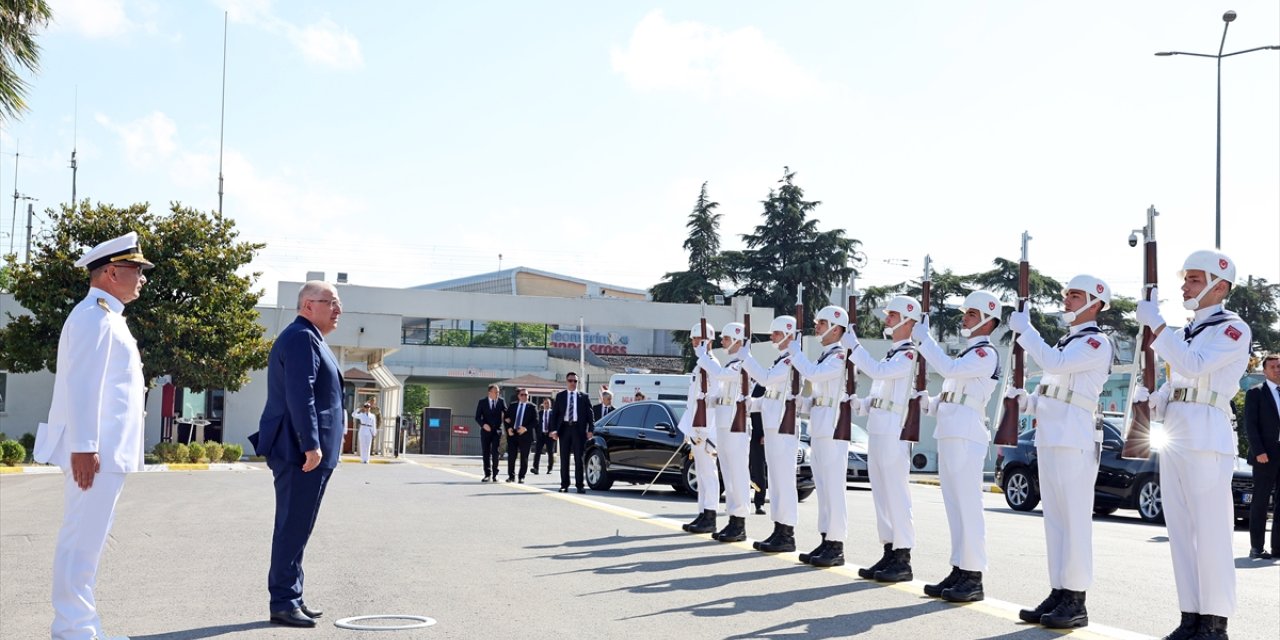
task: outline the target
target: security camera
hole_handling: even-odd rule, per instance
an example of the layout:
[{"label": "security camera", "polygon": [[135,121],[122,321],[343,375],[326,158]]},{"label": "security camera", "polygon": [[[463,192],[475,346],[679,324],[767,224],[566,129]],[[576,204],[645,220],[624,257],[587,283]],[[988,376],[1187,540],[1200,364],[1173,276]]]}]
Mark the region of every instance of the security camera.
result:
[{"label": "security camera", "polygon": [[1136,232],[1131,232],[1128,238],[1128,243],[1130,247],[1136,247],[1138,241],[1138,237]]}]

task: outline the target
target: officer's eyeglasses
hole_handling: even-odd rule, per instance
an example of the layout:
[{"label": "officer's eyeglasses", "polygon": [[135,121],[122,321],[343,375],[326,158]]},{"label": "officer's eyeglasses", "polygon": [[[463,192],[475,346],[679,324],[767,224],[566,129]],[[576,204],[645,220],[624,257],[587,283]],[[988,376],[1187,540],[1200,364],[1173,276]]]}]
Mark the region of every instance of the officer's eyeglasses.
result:
[{"label": "officer's eyeglasses", "polygon": [[331,308],[340,309],[342,308],[342,304],[340,300],[335,298],[336,299],[309,299],[313,302],[318,302],[327,304]]}]

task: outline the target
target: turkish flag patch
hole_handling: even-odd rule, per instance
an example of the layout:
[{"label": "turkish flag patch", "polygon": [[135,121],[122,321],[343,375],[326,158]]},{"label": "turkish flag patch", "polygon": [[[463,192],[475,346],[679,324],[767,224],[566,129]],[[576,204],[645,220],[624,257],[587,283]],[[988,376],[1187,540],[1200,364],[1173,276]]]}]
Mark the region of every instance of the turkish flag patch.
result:
[{"label": "turkish flag patch", "polygon": [[913,360],[914,358],[914,353],[909,351],[905,353],[905,354],[907,358]]},{"label": "turkish flag patch", "polygon": [[791,363],[791,359],[787,359],[783,361],[785,364],[790,365]]},{"label": "turkish flag patch", "polygon": [[838,355],[837,353],[837,357],[842,360],[845,359],[845,355],[843,353],[839,353]]},{"label": "turkish flag patch", "polygon": [[984,349],[983,348],[979,348],[975,350],[975,352],[980,358],[985,358],[987,355]]},{"label": "turkish flag patch", "polygon": [[1100,347],[1101,343],[1097,339],[1093,338],[1087,338],[1087,342],[1092,348],[1097,349]]},{"label": "turkish flag patch", "polygon": [[1224,331],[1226,335],[1230,337],[1234,341],[1238,341],[1242,335],[1241,331],[1233,326],[1228,326]]}]

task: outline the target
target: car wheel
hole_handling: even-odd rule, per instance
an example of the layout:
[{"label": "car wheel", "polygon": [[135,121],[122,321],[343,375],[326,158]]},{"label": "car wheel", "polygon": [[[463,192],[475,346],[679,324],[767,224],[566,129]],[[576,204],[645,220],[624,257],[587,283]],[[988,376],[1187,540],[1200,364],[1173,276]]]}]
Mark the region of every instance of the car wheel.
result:
[{"label": "car wheel", "polygon": [[594,449],[588,454],[585,467],[585,480],[592,490],[603,491],[610,489],[613,483],[613,479],[609,475],[607,468],[607,462],[604,453],[599,449]]},{"label": "car wheel", "polygon": [[1116,507],[1095,507],[1093,511],[1095,515],[1103,516],[1107,516],[1114,513],[1119,509]]},{"label": "car wheel", "polygon": [[797,490],[797,501],[801,502],[803,501],[814,493],[815,489],[814,487],[808,487]]},{"label": "car wheel", "polygon": [[1137,509],[1142,520],[1153,523],[1164,523],[1164,517],[1159,482],[1153,477],[1146,477],[1140,484],[1136,496]]},{"label": "car wheel", "polygon": [[1017,469],[1006,474],[1004,486],[1002,488],[1006,502],[1014,511],[1030,511],[1036,507],[1040,500],[1039,492],[1033,477],[1024,469]]},{"label": "car wheel", "polygon": [[686,458],[682,467],[680,480],[677,486],[678,489],[692,496],[697,496],[697,477],[695,465],[692,458]]}]

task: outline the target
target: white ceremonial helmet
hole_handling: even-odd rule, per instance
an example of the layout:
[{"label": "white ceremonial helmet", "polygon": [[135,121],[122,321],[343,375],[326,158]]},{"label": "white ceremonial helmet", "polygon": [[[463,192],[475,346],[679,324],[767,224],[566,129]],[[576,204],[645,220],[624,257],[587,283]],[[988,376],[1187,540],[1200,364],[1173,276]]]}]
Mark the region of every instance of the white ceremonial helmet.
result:
[{"label": "white ceremonial helmet", "polygon": [[[1072,278],[1063,289],[1061,293],[1065,297],[1070,290],[1078,290],[1086,294],[1086,305],[1080,309],[1083,310],[1096,301],[1101,301],[1100,311],[1104,311],[1110,308],[1111,294],[1111,289],[1105,282],[1098,278],[1087,274],[1081,274]],[[1074,322],[1079,312],[1064,311],[1063,320],[1068,323]]]},{"label": "white ceremonial helmet", "polygon": [[694,338],[704,337],[710,340],[715,340],[715,329],[711,323],[706,323],[706,335],[702,336],[702,322],[694,324],[690,332],[691,339]]},{"label": "white ceremonial helmet", "polygon": [[[1001,314],[1001,303],[995,295],[985,290],[976,290],[967,295],[961,306],[962,310],[973,309],[981,315],[981,320],[976,327],[989,320],[994,319],[996,324],[999,325]],[[967,338],[973,333],[971,329],[961,328],[961,336]]]},{"label": "white ceremonial helmet", "polygon": [[795,335],[797,330],[796,325],[796,318],[788,315],[782,315],[774,318],[770,326],[770,333],[775,332],[782,332],[784,335],[791,336]]},{"label": "white ceremonial helmet", "polygon": [[1193,311],[1197,309],[1203,296],[1215,285],[1218,280],[1224,280],[1231,284],[1235,283],[1236,271],[1234,263],[1230,258],[1223,253],[1213,250],[1198,250],[1188,256],[1179,272],[1179,277],[1185,277],[1186,272],[1194,270],[1203,271],[1206,275],[1206,285],[1195,298],[1183,301],[1184,308]]},{"label": "white ceremonial helmet", "polygon": [[833,328],[837,326],[842,327],[847,331],[849,322],[849,317],[847,311],[842,307],[833,305],[829,305],[819,310],[814,319],[815,325],[819,321],[825,320],[829,325],[827,331],[815,336],[821,340]]},{"label": "white ceremonial helmet", "polygon": [[894,296],[883,309],[875,310],[875,315],[882,321],[887,321],[888,313],[895,311],[899,313],[902,319],[897,325],[885,325],[883,333],[886,338],[891,338],[894,330],[910,319],[919,322],[922,316],[920,303],[915,298],[908,296]]},{"label": "white ceremonial helmet", "polygon": [[727,337],[736,342],[745,343],[746,339],[745,324],[737,322],[732,322],[724,325],[721,336]]}]

